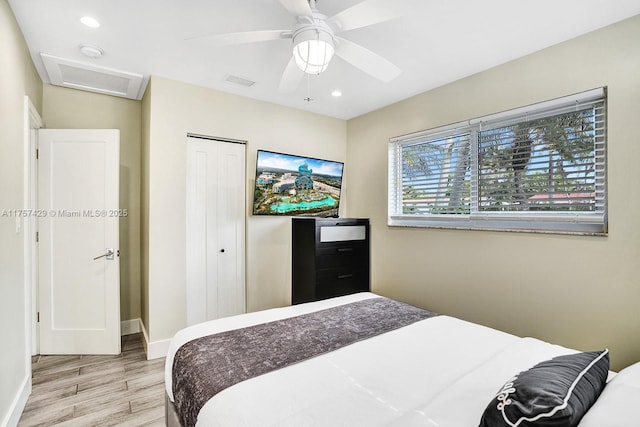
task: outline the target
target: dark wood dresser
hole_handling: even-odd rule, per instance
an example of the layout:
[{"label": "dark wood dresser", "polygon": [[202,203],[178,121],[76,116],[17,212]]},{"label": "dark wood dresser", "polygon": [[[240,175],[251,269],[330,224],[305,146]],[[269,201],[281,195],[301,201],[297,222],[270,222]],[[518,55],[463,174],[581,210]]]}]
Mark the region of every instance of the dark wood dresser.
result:
[{"label": "dark wood dresser", "polygon": [[292,221],[292,303],[296,304],[313,301],[370,290],[370,266],[369,219],[332,218],[294,217]]}]

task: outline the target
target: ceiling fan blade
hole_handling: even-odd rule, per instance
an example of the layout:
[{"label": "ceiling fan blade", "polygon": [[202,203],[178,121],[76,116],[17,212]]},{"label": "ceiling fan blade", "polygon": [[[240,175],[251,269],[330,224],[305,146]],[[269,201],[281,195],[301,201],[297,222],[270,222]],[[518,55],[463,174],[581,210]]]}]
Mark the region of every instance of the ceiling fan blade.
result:
[{"label": "ceiling fan blade", "polygon": [[406,14],[402,6],[402,1],[376,0],[364,0],[364,1],[344,10],[329,18],[327,22],[334,26],[339,31],[347,31],[375,24],[397,18]]},{"label": "ceiling fan blade", "polygon": [[211,41],[216,45],[230,45],[269,41],[292,37],[292,32],[289,30],[265,30],[261,31],[254,31],[219,34],[208,36],[201,36],[189,38],[186,40],[201,39],[207,39]]},{"label": "ceiling fan blade", "polygon": [[312,17],[312,12],[308,2],[308,0],[279,0],[282,5],[294,16],[307,16]]},{"label": "ceiling fan blade", "polygon": [[343,38],[336,37],[339,43],[335,49],[335,54],[354,66],[366,73],[384,82],[388,82],[396,78],[402,71],[402,70],[381,56],[359,45]]},{"label": "ceiling fan blade", "polygon": [[295,91],[299,85],[303,78],[304,74],[297,66],[294,58],[292,57],[286,67],[281,78],[279,88],[279,92],[288,93]]}]

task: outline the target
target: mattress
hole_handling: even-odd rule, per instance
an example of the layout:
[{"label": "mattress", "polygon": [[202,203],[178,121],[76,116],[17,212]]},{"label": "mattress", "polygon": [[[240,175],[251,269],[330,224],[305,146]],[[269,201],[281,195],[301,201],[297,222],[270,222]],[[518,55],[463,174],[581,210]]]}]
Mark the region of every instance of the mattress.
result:
[{"label": "mattress", "polygon": [[[196,425],[201,426],[430,426],[460,427],[477,426],[484,410],[504,384],[515,373],[528,369],[537,363],[557,356],[577,353],[577,351],[530,338],[523,338],[451,317],[440,315],[394,330],[241,382],[223,390],[208,401],[200,410]],[[168,400],[173,402],[172,370],[175,353],[184,344],[196,338],[230,330],[293,317],[336,306],[378,297],[370,292],[215,320],[184,329],[174,336],[166,362],[165,381]]]}]

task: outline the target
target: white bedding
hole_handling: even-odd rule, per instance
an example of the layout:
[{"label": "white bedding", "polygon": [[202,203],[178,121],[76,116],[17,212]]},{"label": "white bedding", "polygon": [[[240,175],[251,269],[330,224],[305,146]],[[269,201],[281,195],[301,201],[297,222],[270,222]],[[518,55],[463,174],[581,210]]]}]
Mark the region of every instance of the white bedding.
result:
[{"label": "white bedding", "polygon": [[[317,425],[328,426],[417,426],[468,427],[478,425],[483,411],[505,382],[515,374],[551,357],[576,351],[529,338],[522,338],[447,316],[437,316],[402,328],[237,384],[216,395],[200,410],[197,426],[300,426]],[[222,331],[288,317],[376,296],[368,292],[334,299],[237,316],[204,323],[179,332],[172,342],[166,365],[166,392],[172,402],[171,369],[174,354],[181,345],[194,338]]]}]

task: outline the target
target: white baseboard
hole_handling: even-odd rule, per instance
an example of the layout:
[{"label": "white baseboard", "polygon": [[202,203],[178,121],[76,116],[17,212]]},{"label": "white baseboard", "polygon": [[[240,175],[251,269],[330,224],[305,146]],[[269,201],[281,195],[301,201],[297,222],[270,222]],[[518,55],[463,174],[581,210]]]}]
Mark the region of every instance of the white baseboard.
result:
[{"label": "white baseboard", "polygon": [[133,334],[141,332],[141,319],[133,319],[129,320],[121,321],[121,336]]},{"label": "white baseboard", "polygon": [[156,359],[166,357],[169,349],[170,343],[170,339],[162,340],[158,341],[150,342],[148,333],[144,324],[141,320],[140,325],[144,338],[143,343],[148,360]]},{"label": "white baseboard", "polygon": [[16,427],[24,410],[31,391],[31,379],[28,374],[23,381],[21,386],[12,403],[7,414],[1,424],[2,427]]}]

